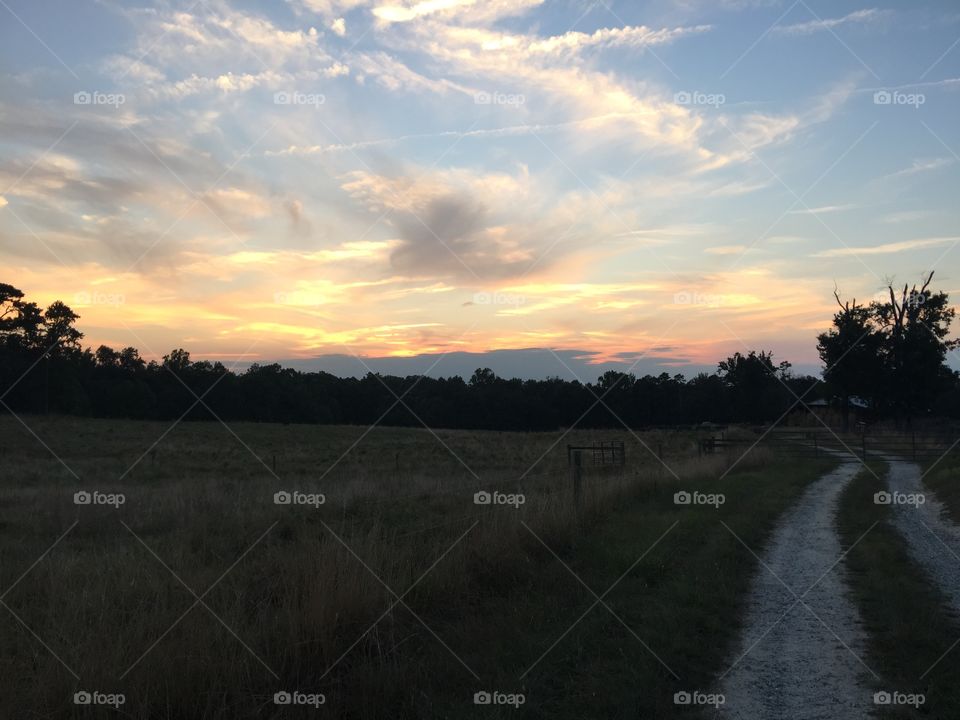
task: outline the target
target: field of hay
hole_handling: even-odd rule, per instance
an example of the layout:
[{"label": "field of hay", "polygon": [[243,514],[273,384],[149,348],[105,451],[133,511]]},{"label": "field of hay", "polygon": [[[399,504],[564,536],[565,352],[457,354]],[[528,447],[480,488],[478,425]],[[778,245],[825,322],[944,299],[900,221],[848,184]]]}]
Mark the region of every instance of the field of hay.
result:
[{"label": "field of hay", "polygon": [[[644,523],[621,542],[648,545],[677,511],[670,500],[676,488],[710,487],[729,465],[729,457],[699,457],[694,433],[587,432],[528,434],[316,426],[135,423],[71,418],[0,419],[0,671],[5,679],[0,708],[2,717],[86,717],[119,715],[138,718],[295,718],[318,708],[331,717],[516,717],[519,694],[521,716],[542,716],[530,688],[562,701],[555,674],[577,649],[563,645],[521,678],[519,671],[532,663],[591,602],[563,565],[580,561],[611,515],[627,508],[644,507]],[[627,463],[622,467],[584,469],[582,502],[574,504],[566,447],[613,439],[625,440]],[[723,481],[730,487],[744,474],[773,462],[756,452]],[[475,693],[498,692],[491,706],[475,705]],[[496,501],[477,505],[474,494],[485,490]],[[91,705],[76,704],[75,693],[90,693]],[[670,556],[650,555],[655,567]]]}]

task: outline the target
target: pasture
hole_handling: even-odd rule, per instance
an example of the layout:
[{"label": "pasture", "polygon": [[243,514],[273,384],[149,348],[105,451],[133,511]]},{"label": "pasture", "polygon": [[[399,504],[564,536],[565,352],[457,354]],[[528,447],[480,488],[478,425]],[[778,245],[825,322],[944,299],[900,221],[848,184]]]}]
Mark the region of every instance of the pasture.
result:
[{"label": "pasture", "polygon": [[[951,684],[958,662],[950,651],[958,630],[944,598],[893,525],[891,510],[870,500],[884,485],[888,464],[872,459],[867,471],[846,449],[876,457],[885,449],[881,438],[811,437],[806,429],[762,435],[745,429],[694,431],[513,433],[299,425],[125,422],[53,417],[0,419],[0,668],[5,679],[0,716],[50,718],[345,718],[606,718],[726,716],[737,709],[711,706],[747,646],[755,663],[777,649],[752,646],[751,603],[771,601],[757,581],[781,592],[760,559],[772,545],[788,553],[778,575],[792,571],[791,553],[836,534],[843,549],[821,559],[862,616],[866,650],[836,656],[862,674],[864,683],[850,688],[849,703],[872,708],[874,691],[921,693],[934,714],[959,706]],[[936,443],[924,441],[917,452],[947,513],[956,513],[956,457],[932,460]],[[623,441],[626,462],[596,467],[584,452],[577,495],[566,447]],[[842,461],[856,477],[837,504],[812,487]],[[802,644],[813,633],[789,618],[776,632]],[[811,532],[800,508],[814,509],[825,526]]]},{"label": "pasture", "polygon": [[[0,662],[6,682],[0,714],[11,717],[90,717],[115,711],[96,702],[123,695],[122,716],[141,718],[298,717],[315,708],[332,717],[581,717],[592,710],[606,717],[634,716],[641,711],[674,712],[673,693],[707,687],[737,630],[737,607],[756,563],[720,519],[747,544],[759,547],[776,518],[827,462],[793,459],[783,463],[757,449],[728,473],[730,456],[700,457],[695,432],[527,434],[347,427],[139,423],[31,417],[27,426],[8,416],[0,434],[0,594]],[[584,468],[581,503],[574,503],[565,445],[624,439],[628,462],[622,467]],[[678,490],[725,494],[722,506],[674,504]],[[102,693],[88,706],[74,703],[76,692]],[[475,492],[491,492],[492,504],[475,504]],[[291,504],[277,504],[276,493],[290,493]],[[289,693],[290,705],[275,703],[277,693]]]}]

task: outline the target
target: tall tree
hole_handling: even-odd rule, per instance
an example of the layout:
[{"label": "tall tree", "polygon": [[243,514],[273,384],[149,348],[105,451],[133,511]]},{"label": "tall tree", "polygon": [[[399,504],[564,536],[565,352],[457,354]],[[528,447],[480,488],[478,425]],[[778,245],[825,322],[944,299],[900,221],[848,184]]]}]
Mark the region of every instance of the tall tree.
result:
[{"label": "tall tree", "polygon": [[946,364],[946,354],[956,348],[960,341],[948,339],[956,311],[950,305],[946,292],[933,292],[930,288],[934,273],[930,272],[921,285],[910,287],[906,284],[898,291],[888,284],[889,298],[888,302],[873,302],[871,309],[884,337],[883,359],[886,365],[885,392],[898,425],[930,410],[936,398],[951,381],[952,374]]},{"label": "tall tree", "polygon": [[80,317],[61,301],[54,301],[43,314],[43,324],[44,328],[43,339],[44,351],[52,348],[51,352],[56,355],[68,354],[80,350],[80,341],[84,335],[74,325]]},{"label": "tall tree", "polygon": [[781,380],[788,374],[789,364],[778,366],[774,365],[772,352],[762,352],[750,351],[746,356],[738,352],[718,364],[718,375],[729,390],[735,419],[755,423],[776,419],[777,415],[785,409],[783,405],[787,391]]},{"label": "tall tree", "polygon": [[818,336],[818,350],[820,358],[824,364],[824,379],[840,400],[843,431],[849,431],[849,409],[851,396],[861,396],[874,405],[878,400],[878,391],[883,374],[881,348],[882,336],[875,325],[873,308],[857,304],[856,300],[841,302],[839,291],[835,290],[834,295],[840,308],[833,318],[833,327]]}]

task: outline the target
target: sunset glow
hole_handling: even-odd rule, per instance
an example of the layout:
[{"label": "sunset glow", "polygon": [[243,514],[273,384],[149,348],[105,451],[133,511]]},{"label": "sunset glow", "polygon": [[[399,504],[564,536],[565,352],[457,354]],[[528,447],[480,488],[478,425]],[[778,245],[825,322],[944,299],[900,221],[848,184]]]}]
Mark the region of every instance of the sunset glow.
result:
[{"label": "sunset glow", "polygon": [[798,364],[816,366],[815,334],[827,326],[835,308],[833,290],[868,301],[894,279],[902,285],[933,269],[943,289],[956,295],[960,227],[956,199],[960,144],[960,15],[950,3],[919,3],[892,10],[833,2],[822,14],[802,2],[666,0],[608,3],[523,0],[289,0],[283,3],[227,3],[88,4],[11,2],[4,14],[0,114],[0,249],[4,277],[43,305],[61,298],[80,314],[85,345],[137,346],[150,359],[182,345],[201,358],[250,363],[352,353],[365,358],[529,348],[583,351],[591,364],[645,356],[672,372],[714,364],[728,352],[762,347]]}]

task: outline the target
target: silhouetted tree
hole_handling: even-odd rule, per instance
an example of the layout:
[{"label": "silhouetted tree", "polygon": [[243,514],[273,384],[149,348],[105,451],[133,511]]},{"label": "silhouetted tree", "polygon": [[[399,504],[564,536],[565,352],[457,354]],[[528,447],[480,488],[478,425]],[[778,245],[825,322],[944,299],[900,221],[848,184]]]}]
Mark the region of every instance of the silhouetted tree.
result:
[{"label": "silhouetted tree", "polygon": [[948,340],[951,324],[955,317],[955,310],[950,306],[947,294],[943,292],[933,293],[929,288],[933,275],[932,271],[920,287],[904,285],[899,293],[889,284],[889,302],[873,302],[871,310],[883,336],[883,355],[886,379],[884,385],[887,401],[892,406],[894,418],[899,426],[905,419],[908,423],[918,414],[925,414],[930,411],[937,396],[947,390],[954,380],[954,375],[946,365],[946,354],[958,346],[958,340]]},{"label": "silhouetted tree", "polygon": [[528,380],[498,378],[490,368],[478,368],[470,379],[368,374],[362,378],[339,378],[324,372],[303,373],[277,364],[255,365],[236,374],[218,362],[195,361],[187,350],[178,348],[147,364],[134,347],[82,349],[77,313],[58,301],[43,310],[12,285],[0,284],[0,398],[14,412],[46,411],[119,418],[210,420],[418,426],[498,430],[554,430],[565,427],[600,428],[644,427],[711,422],[767,423],[786,415],[800,396],[810,400],[828,388],[842,396],[845,408],[852,393],[869,399],[882,411],[905,417],[934,410],[954,416],[960,415],[960,378],[945,365],[946,354],[958,344],[947,338],[954,315],[946,295],[929,291],[929,277],[924,284],[869,307],[841,303],[832,328],[817,339],[828,383],[794,375],[788,362],[775,363],[770,352],[737,353],[718,364],[717,372],[686,379],[681,374],[637,375],[615,371],[604,372],[593,384],[555,378]]},{"label": "silhouetted tree", "polygon": [[475,387],[492,385],[496,382],[497,378],[494,372],[489,368],[476,369],[469,382],[470,385]]},{"label": "silhouetted tree", "polygon": [[781,408],[783,412],[790,406],[784,407],[785,395],[789,394],[781,381],[788,376],[789,364],[778,367],[773,364],[773,355],[769,352],[751,351],[745,356],[738,352],[718,364],[718,375],[729,390],[734,413],[739,418],[755,423],[776,419],[776,411]]},{"label": "silhouetted tree", "polygon": [[818,353],[824,365],[824,379],[840,399],[843,430],[849,431],[849,419],[850,397],[855,396],[865,397],[873,406],[879,399],[883,374],[883,361],[881,353],[882,337],[876,326],[873,308],[857,304],[856,300],[843,302],[835,289],[834,296],[841,309],[834,315],[832,328],[818,336]]}]

